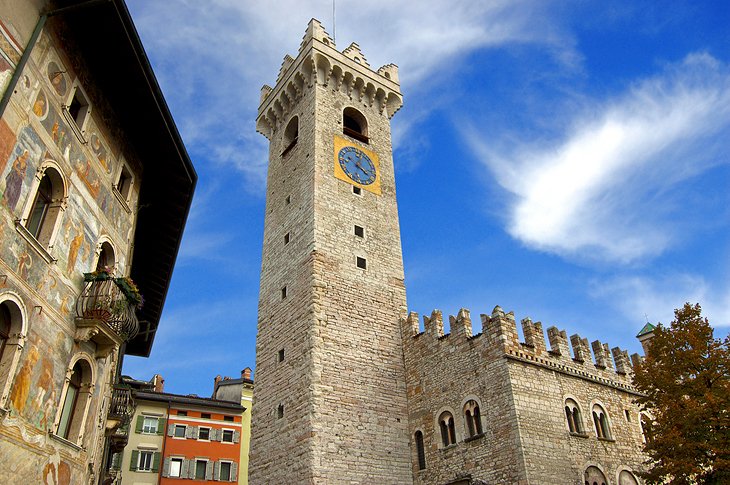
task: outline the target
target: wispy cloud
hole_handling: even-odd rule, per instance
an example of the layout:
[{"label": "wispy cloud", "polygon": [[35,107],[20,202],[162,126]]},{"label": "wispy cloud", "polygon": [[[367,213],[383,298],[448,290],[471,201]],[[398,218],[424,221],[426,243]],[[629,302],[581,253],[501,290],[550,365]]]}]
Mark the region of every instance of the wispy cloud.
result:
[{"label": "wispy cloud", "polygon": [[589,290],[591,296],[602,300],[622,302],[615,307],[628,319],[638,322],[646,316],[652,323],[661,322],[668,325],[674,318],[673,309],[679,308],[685,303],[700,303],[703,309],[703,313],[715,327],[730,327],[730,286],[711,284],[702,276],[686,273],[668,273],[663,275],[645,276],[628,276],[624,275],[606,280],[595,280]]},{"label": "wispy cloud", "polygon": [[[459,63],[475,50],[507,44],[538,43],[547,45],[556,56],[572,59],[572,48],[559,29],[551,3],[532,0],[479,2],[444,0],[394,2],[383,0],[356,3],[347,1],[337,2],[337,25],[333,25],[331,2],[287,0],[273,5],[265,2],[241,2],[237,0],[159,2],[130,0],[130,8],[183,136],[194,158],[204,157],[223,167],[233,166],[243,174],[248,189],[259,194],[264,191],[267,154],[265,138],[255,133],[254,124],[261,85],[274,83],[284,54],[296,54],[309,18],[319,18],[341,50],[355,40],[363,47],[368,60],[374,68],[392,62],[400,65],[402,88],[410,94],[435,87],[435,79],[458,75]],[[395,141],[401,139],[403,132],[423,118],[423,112],[419,111],[398,116],[403,119]]]},{"label": "wispy cloud", "polygon": [[594,258],[626,263],[659,254],[675,243],[680,234],[676,218],[682,216],[682,204],[677,198],[683,181],[700,175],[714,165],[730,162],[726,155],[730,146],[726,131],[730,125],[730,68],[706,54],[698,53],[687,56],[681,63],[667,66],[661,74],[638,83],[617,99],[586,106],[581,113],[572,116],[572,121],[561,139],[539,146],[529,144],[501,151],[474,131],[467,131],[466,136],[478,156],[491,170],[501,187],[513,195],[506,225],[511,235],[531,247],[569,257]]}]

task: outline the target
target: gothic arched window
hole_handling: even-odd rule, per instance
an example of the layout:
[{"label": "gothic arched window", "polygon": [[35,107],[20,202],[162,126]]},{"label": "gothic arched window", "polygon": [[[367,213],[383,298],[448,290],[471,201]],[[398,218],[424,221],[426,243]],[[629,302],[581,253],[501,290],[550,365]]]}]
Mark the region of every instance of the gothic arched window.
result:
[{"label": "gothic arched window", "polygon": [[578,404],[572,399],[567,399],[565,402],[565,413],[570,433],[576,433],[581,434],[584,432],[583,427],[582,416]]},{"label": "gothic arched window", "polygon": [[611,439],[611,435],[607,415],[604,409],[598,404],[594,404],[592,411],[592,415],[594,423],[597,438],[607,439]]},{"label": "gothic arched window", "polygon": [[26,209],[23,219],[22,224],[30,235],[45,249],[50,248],[60,218],[60,214],[64,207],[66,195],[65,182],[59,170],[53,165],[47,165],[41,169],[36,177],[37,183],[32,194],[32,203]]},{"label": "gothic arched window", "polygon": [[456,437],[454,421],[453,415],[449,411],[444,411],[439,417],[438,421],[443,445],[445,447],[456,443]]},{"label": "gothic arched window", "polygon": [[483,433],[479,405],[475,400],[469,400],[464,407],[464,413],[469,437],[477,436]]}]

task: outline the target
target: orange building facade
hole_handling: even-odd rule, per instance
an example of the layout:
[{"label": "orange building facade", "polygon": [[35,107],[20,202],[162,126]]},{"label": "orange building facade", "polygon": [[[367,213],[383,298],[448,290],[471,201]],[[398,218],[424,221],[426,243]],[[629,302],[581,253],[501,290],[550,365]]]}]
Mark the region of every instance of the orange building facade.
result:
[{"label": "orange building facade", "polygon": [[122,473],[122,485],[144,484],[155,485],[175,484],[181,485],[180,481],[191,484],[218,482],[238,483],[241,445],[241,417],[245,408],[238,403],[189,395],[179,395],[137,388],[132,391],[137,407],[133,418],[129,442],[121,456],[114,459]]}]

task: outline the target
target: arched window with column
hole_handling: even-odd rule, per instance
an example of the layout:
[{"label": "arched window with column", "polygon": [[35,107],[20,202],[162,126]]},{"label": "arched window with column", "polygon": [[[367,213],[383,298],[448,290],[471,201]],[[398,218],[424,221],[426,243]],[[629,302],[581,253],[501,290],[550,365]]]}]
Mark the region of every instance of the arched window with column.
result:
[{"label": "arched window with column", "polygon": [[606,412],[602,406],[598,404],[594,404],[592,410],[592,414],[596,435],[600,439],[612,439],[611,436],[609,422]]},{"label": "arched window with column", "polygon": [[471,398],[464,406],[464,413],[468,436],[472,437],[480,435],[483,433],[479,403]]},{"label": "arched window with column", "polygon": [[12,387],[14,375],[21,356],[25,338],[27,323],[25,308],[19,296],[11,292],[0,293],[0,408],[6,408],[8,400]]},{"label": "arched window with column", "polygon": [[583,434],[584,430],[582,416],[579,406],[575,400],[569,398],[565,400],[564,409],[569,430],[570,433]]},{"label": "arched window with column", "polygon": [[93,359],[85,355],[78,355],[72,361],[72,365],[68,371],[61,399],[56,422],[56,435],[80,446],[83,441],[85,426],[94,386]]},{"label": "arched window with column", "polygon": [[442,444],[444,447],[452,445],[456,443],[456,437],[454,419],[452,413],[448,411],[443,411],[439,416],[438,420],[441,438],[442,438]]}]

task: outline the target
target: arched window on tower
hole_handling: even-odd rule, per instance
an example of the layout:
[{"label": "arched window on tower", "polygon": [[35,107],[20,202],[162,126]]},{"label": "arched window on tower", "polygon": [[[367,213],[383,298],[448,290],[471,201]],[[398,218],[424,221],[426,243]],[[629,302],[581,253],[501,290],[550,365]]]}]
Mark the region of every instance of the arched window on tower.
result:
[{"label": "arched window on tower", "polygon": [[285,147],[281,155],[282,157],[286,155],[297,143],[298,139],[298,116],[294,116],[290,121],[285,129],[284,134],[283,144]]},{"label": "arched window on tower", "polygon": [[368,125],[367,120],[364,115],[357,110],[351,107],[346,107],[343,112],[343,133],[364,143],[369,143],[368,132]]},{"label": "arched window on tower", "polygon": [[415,442],[418,462],[418,469],[423,471],[426,467],[425,452],[423,434],[420,430],[417,430],[414,435]]},{"label": "arched window on tower", "polygon": [[584,433],[582,417],[578,404],[572,399],[566,399],[564,408],[569,430],[571,433],[582,434]]},{"label": "arched window on tower", "polygon": [[596,466],[590,466],[585,469],[584,475],[584,481],[585,485],[607,485],[607,480],[604,473]]},{"label": "arched window on tower", "polygon": [[452,445],[456,443],[456,438],[454,420],[453,416],[449,411],[445,411],[440,415],[438,420],[439,424],[442,441],[444,447]]},{"label": "arched window on tower", "polygon": [[605,411],[599,404],[594,404],[592,411],[592,415],[596,432],[596,436],[601,439],[611,439],[611,436],[608,419]]},{"label": "arched window on tower", "polygon": [[474,437],[483,433],[479,405],[475,400],[470,400],[465,404],[464,413],[469,437]]}]

